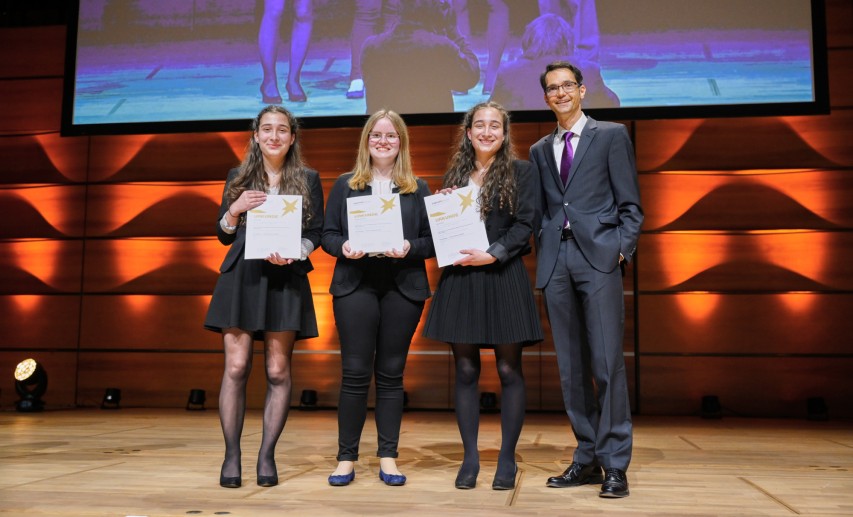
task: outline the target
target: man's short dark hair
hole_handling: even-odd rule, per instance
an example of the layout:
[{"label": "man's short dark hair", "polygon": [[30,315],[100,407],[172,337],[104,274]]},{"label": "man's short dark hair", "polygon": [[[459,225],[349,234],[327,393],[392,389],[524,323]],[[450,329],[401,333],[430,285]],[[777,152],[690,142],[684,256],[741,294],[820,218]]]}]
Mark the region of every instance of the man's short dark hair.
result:
[{"label": "man's short dark hair", "polygon": [[579,69],[567,61],[558,60],[550,63],[546,67],[544,72],[540,76],[540,83],[544,93],[547,86],[546,81],[546,75],[550,72],[559,69],[566,69],[572,72],[576,80],[579,85],[583,84],[583,74]]}]

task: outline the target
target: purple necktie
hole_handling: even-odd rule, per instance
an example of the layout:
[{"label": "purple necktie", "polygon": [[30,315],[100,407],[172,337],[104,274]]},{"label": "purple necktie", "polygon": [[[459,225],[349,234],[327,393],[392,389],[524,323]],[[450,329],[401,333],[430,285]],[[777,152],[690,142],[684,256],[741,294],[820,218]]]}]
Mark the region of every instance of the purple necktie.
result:
[{"label": "purple necktie", "polygon": [[564,185],[567,185],[570,170],[573,158],[573,150],[570,141],[573,135],[571,131],[565,132],[565,143],[561,158],[560,171],[560,176]]}]

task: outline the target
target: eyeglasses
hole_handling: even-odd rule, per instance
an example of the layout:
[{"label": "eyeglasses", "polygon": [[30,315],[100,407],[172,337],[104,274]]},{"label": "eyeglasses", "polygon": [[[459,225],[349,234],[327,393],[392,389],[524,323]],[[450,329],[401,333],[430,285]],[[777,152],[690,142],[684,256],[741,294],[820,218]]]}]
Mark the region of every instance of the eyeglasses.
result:
[{"label": "eyeglasses", "polygon": [[545,88],[545,94],[549,97],[553,97],[557,95],[559,90],[562,89],[566,93],[571,93],[575,91],[580,85],[579,83],[572,81],[567,81],[563,83],[558,85],[550,85]]},{"label": "eyeglasses", "polygon": [[386,133],[372,132],[368,134],[369,141],[374,142],[380,142],[383,138],[390,143],[394,143],[398,141],[400,137],[397,133]]}]

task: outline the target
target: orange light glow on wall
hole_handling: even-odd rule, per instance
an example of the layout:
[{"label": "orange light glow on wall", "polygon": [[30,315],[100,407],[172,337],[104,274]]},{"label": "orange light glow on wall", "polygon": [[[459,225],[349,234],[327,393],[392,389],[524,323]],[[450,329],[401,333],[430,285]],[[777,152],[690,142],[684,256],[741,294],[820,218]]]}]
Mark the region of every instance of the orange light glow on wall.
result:
[{"label": "orange light glow on wall", "polygon": [[[786,195],[825,220],[830,221],[833,206],[844,204],[844,199],[834,199],[845,194],[827,190],[826,179],[827,171],[789,170],[778,170],[776,175],[764,175],[754,178],[759,182]],[[835,221],[837,225],[841,221]]]},{"label": "orange light glow on wall", "polygon": [[24,317],[29,317],[36,313],[37,310],[43,297],[39,295],[14,295],[9,297],[18,310],[17,316]]},{"label": "orange light glow on wall", "polygon": [[75,174],[75,172],[85,171],[85,162],[86,158],[85,149],[86,142],[82,139],[78,141],[64,137],[57,133],[47,133],[34,136],[35,139],[44,152],[47,157],[58,172],[67,178],[73,180],[81,174]]},{"label": "orange light glow on wall", "polygon": [[[205,268],[218,274],[220,265],[226,254],[229,248],[221,244],[216,238],[211,239],[199,239],[191,241],[184,241],[180,251],[176,248],[172,249],[173,260],[195,263],[201,263]],[[180,257],[174,256],[180,252]],[[190,255],[186,256],[188,251]]]},{"label": "orange light glow on wall", "polygon": [[[715,189],[728,183],[732,179],[724,175],[705,171],[701,174],[685,171],[673,171],[643,178],[641,193],[645,204],[652,203],[653,209],[646,209],[643,229],[652,230],[668,225],[683,215],[706,195]],[[678,175],[678,189],[672,188],[672,181],[669,175]]]},{"label": "orange light glow on wall", "polygon": [[248,130],[241,132],[224,132],[218,133],[228,145],[234,155],[238,160],[242,160],[247,146],[249,142],[250,133]]},{"label": "orange light glow on wall", "polygon": [[37,239],[16,240],[9,248],[12,255],[12,261],[18,268],[31,274],[46,284],[57,289],[62,289],[59,272],[61,263],[67,255],[73,255],[76,260],[79,249],[68,250],[66,243],[62,241]]},{"label": "orange light glow on wall", "polygon": [[29,186],[25,185],[8,192],[10,194],[23,200],[41,215],[52,227],[66,235],[74,233],[75,227],[80,227],[84,216],[83,193],[83,188],[75,186]]},{"label": "orange light glow on wall", "polygon": [[109,149],[109,152],[93,152],[91,160],[91,169],[98,171],[98,178],[105,179],[111,177],[123,169],[139,152],[146,144],[154,138],[154,135],[123,135],[121,136],[112,136],[108,137],[108,143],[100,142],[100,138],[92,138],[92,144],[93,148],[98,148],[99,144],[104,143],[104,148]]},{"label": "orange light glow on wall", "polygon": [[[822,156],[840,166],[853,166],[853,154],[851,154],[850,137],[850,120],[844,121],[842,116],[834,116],[830,119],[823,117],[778,117],[779,120],[791,128],[797,135],[800,140]],[[838,126],[832,126],[833,122]],[[819,119],[819,123],[814,122]]]},{"label": "orange light glow on wall", "polygon": [[152,295],[130,295],[119,298],[120,300],[128,306],[135,315],[142,315],[149,311],[154,306],[155,306],[159,297]]},{"label": "orange light glow on wall", "polygon": [[[637,141],[638,162],[642,162],[643,169],[657,169],[677,154],[694,133],[703,123],[704,119],[685,119],[681,120],[654,121],[642,122],[653,127],[647,134],[654,135],[653,139]],[[648,156],[655,156],[657,160],[650,163]]]},{"label": "orange light glow on wall", "polygon": [[818,297],[815,293],[795,292],[780,294],[779,298],[782,302],[790,311],[793,315],[798,315],[809,314],[816,303]]},{"label": "orange light glow on wall", "polygon": [[732,236],[721,233],[716,234],[704,232],[672,232],[668,235],[677,236],[674,241],[678,244],[661,251],[666,254],[668,266],[662,272],[665,279],[665,286],[670,287],[678,285],[711,268],[726,262],[730,259],[730,252]]},{"label": "orange light glow on wall", "polygon": [[718,306],[720,299],[720,295],[703,292],[691,292],[687,293],[681,293],[675,298],[683,316],[691,322],[698,323],[709,319],[714,310]]},{"label": "orange light glow on wall", "polygon": [[795,272],[814,281],[832,285],[831,279],[826,278],[830,254],[835,252],[831,249],[830,234],[824,232],[779,230],[777,231],[755,232],[756,249],[765,261]]},{"label": "orange light glow on wall", "polygon": [[[125,225],[147,209],[160,202],[178,196],[198,196],[211,201],[217,206],[220,205],[223,186],[223,182],[204,182],[191,185],[176,183],[164,183],[148,184],[136,183],[93,187],[92,191],[105,198],[105,208],[107,212],[104,217],[93,213],[92,218],[106,221],[107,227],[98,229],[107,234]],[[215,217],[215,211],[211,217]]]}]

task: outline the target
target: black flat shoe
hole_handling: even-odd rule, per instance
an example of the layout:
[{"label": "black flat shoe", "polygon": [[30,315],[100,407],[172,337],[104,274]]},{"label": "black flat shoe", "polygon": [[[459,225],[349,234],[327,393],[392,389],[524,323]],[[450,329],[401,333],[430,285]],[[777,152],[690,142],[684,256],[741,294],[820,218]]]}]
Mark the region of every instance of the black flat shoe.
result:
[{"label": "black flat shoe", "polygon": [[272,487],[278,485],[278,474],[269,476],[265,476],[257,475],[257,484],[262,487]]},{"label": "black flat shoe", "polygon": [[219,483],[221,487],[228,488],[239,488],[241,485],[241,476],[231,477],[226,477],[221,475]]},{"label": "black flat shoe", "polygon": [[518,469],[516,464],[512,477],[506,478],[501,478],[495,475],[492,485],[492,490],[511,490],[515,488],[515,482]]},{"label": "black flat shoe", "polygon": [[477,479],[479,471],[479,468],[472,473],[463,473],[461,468],[456,478],[455,483],[455,488],[467,490],[468,489],[474,489],[476,486]]}]

